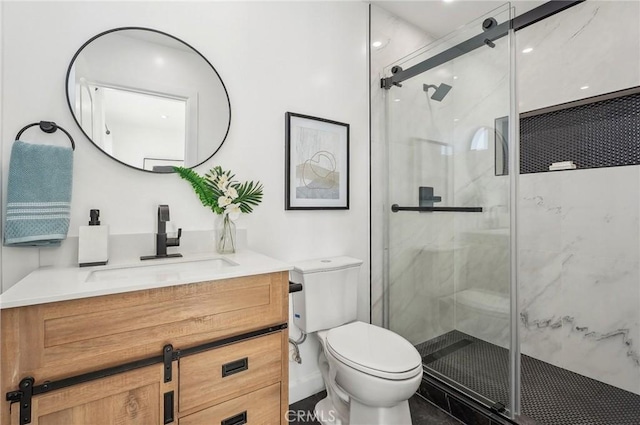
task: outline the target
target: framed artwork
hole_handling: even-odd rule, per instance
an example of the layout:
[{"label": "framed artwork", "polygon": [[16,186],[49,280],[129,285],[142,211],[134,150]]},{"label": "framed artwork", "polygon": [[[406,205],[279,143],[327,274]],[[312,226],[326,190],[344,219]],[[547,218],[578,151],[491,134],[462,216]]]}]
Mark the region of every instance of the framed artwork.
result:
[{"label": "framed artwork", "polygon": [[286,175],[285,194],[285,210],[349,209],[349,124],[342,123],[325,119],[287,112],[285,116],[286,125],[285,130],[286,145],[285,158]]},{"label": "framed artwork", "polygon": [[164,172],[169,173],[173,172],[173,166],[184,166],[184,160],[178,159],[151,158],[146,158],[146,156],[143,160],[143,169],[156,172]]}]

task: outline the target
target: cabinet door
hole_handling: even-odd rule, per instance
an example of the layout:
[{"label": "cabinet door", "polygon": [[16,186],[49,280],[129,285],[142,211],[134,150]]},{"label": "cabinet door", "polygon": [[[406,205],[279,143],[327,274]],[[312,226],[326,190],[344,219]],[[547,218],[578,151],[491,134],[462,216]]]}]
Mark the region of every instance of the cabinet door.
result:
[{"label": "cabinet door", "polygon": [[[39,425],[139,425],[165,424],[165,393],[175,392],[175,378],[169,383],[164,384],[163,364],[158,364],[73,386],[33,397],[32,423]],[[173,412],[176,412],[176,397],[173,396]],[[174,377],[178,375],[174,369]]]}]

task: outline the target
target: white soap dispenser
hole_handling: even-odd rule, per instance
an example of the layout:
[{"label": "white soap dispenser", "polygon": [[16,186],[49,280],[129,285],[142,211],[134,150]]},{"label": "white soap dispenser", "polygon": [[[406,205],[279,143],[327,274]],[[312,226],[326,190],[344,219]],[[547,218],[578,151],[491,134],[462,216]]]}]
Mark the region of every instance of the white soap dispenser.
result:
[{"label": "white soap dispenser", "polygon": [[87,226],[79,226],[78,262],[80,267],[89,266],[106,265],[108,261],[108,249],[109,229],[109,225],[100,225],[99,217],[100,211],[93,208],[90,212],[90,220]]}]

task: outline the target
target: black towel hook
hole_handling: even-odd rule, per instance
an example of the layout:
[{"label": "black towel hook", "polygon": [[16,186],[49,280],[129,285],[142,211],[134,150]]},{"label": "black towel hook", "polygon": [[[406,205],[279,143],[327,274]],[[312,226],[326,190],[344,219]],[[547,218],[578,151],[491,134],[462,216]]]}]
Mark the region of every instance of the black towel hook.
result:
[{"label": "black towel hook", "polygon": [[41,121],[38,123],[33,123],[26,126],[21,129],[16,136],[14,140],[18,140],[24,131],[31,127],[38,125],[43,132],[51,134],[55,132],[59,129],[66,134],[70,141],[71,142],[72,150],[75,150],[75,143],[71,135],[63,128],[59,126],[54,122],[50,121]]}]

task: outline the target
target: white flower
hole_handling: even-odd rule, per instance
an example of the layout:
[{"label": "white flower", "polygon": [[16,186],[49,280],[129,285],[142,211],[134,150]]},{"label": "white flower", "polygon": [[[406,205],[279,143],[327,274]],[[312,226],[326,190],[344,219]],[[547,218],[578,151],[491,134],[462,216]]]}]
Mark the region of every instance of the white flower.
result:
[{"label": "white flower", "polygon": [[224,193],[225,193],[225,195],[233,200],[237,198],[238,196],[236,189],[230,186],[227,189]]},{"label": "white flower", "polygon": [[232,203],[232,199],[226,196],[222,196],[218,198],[218,206],[221,207],[225,207]]},{"label": "white flower", "polygon": [[241,210],[238,204],[231,203],[225,207],[225,214],[228,214],[230,219],[232,220],[236,220],[240,217],[241,211]]},{"label": "white flower", "polygon": [[218,189],[223,190],[225,190],[229,183],[227,175],[223,174],[218,177],[217,185]]}]

